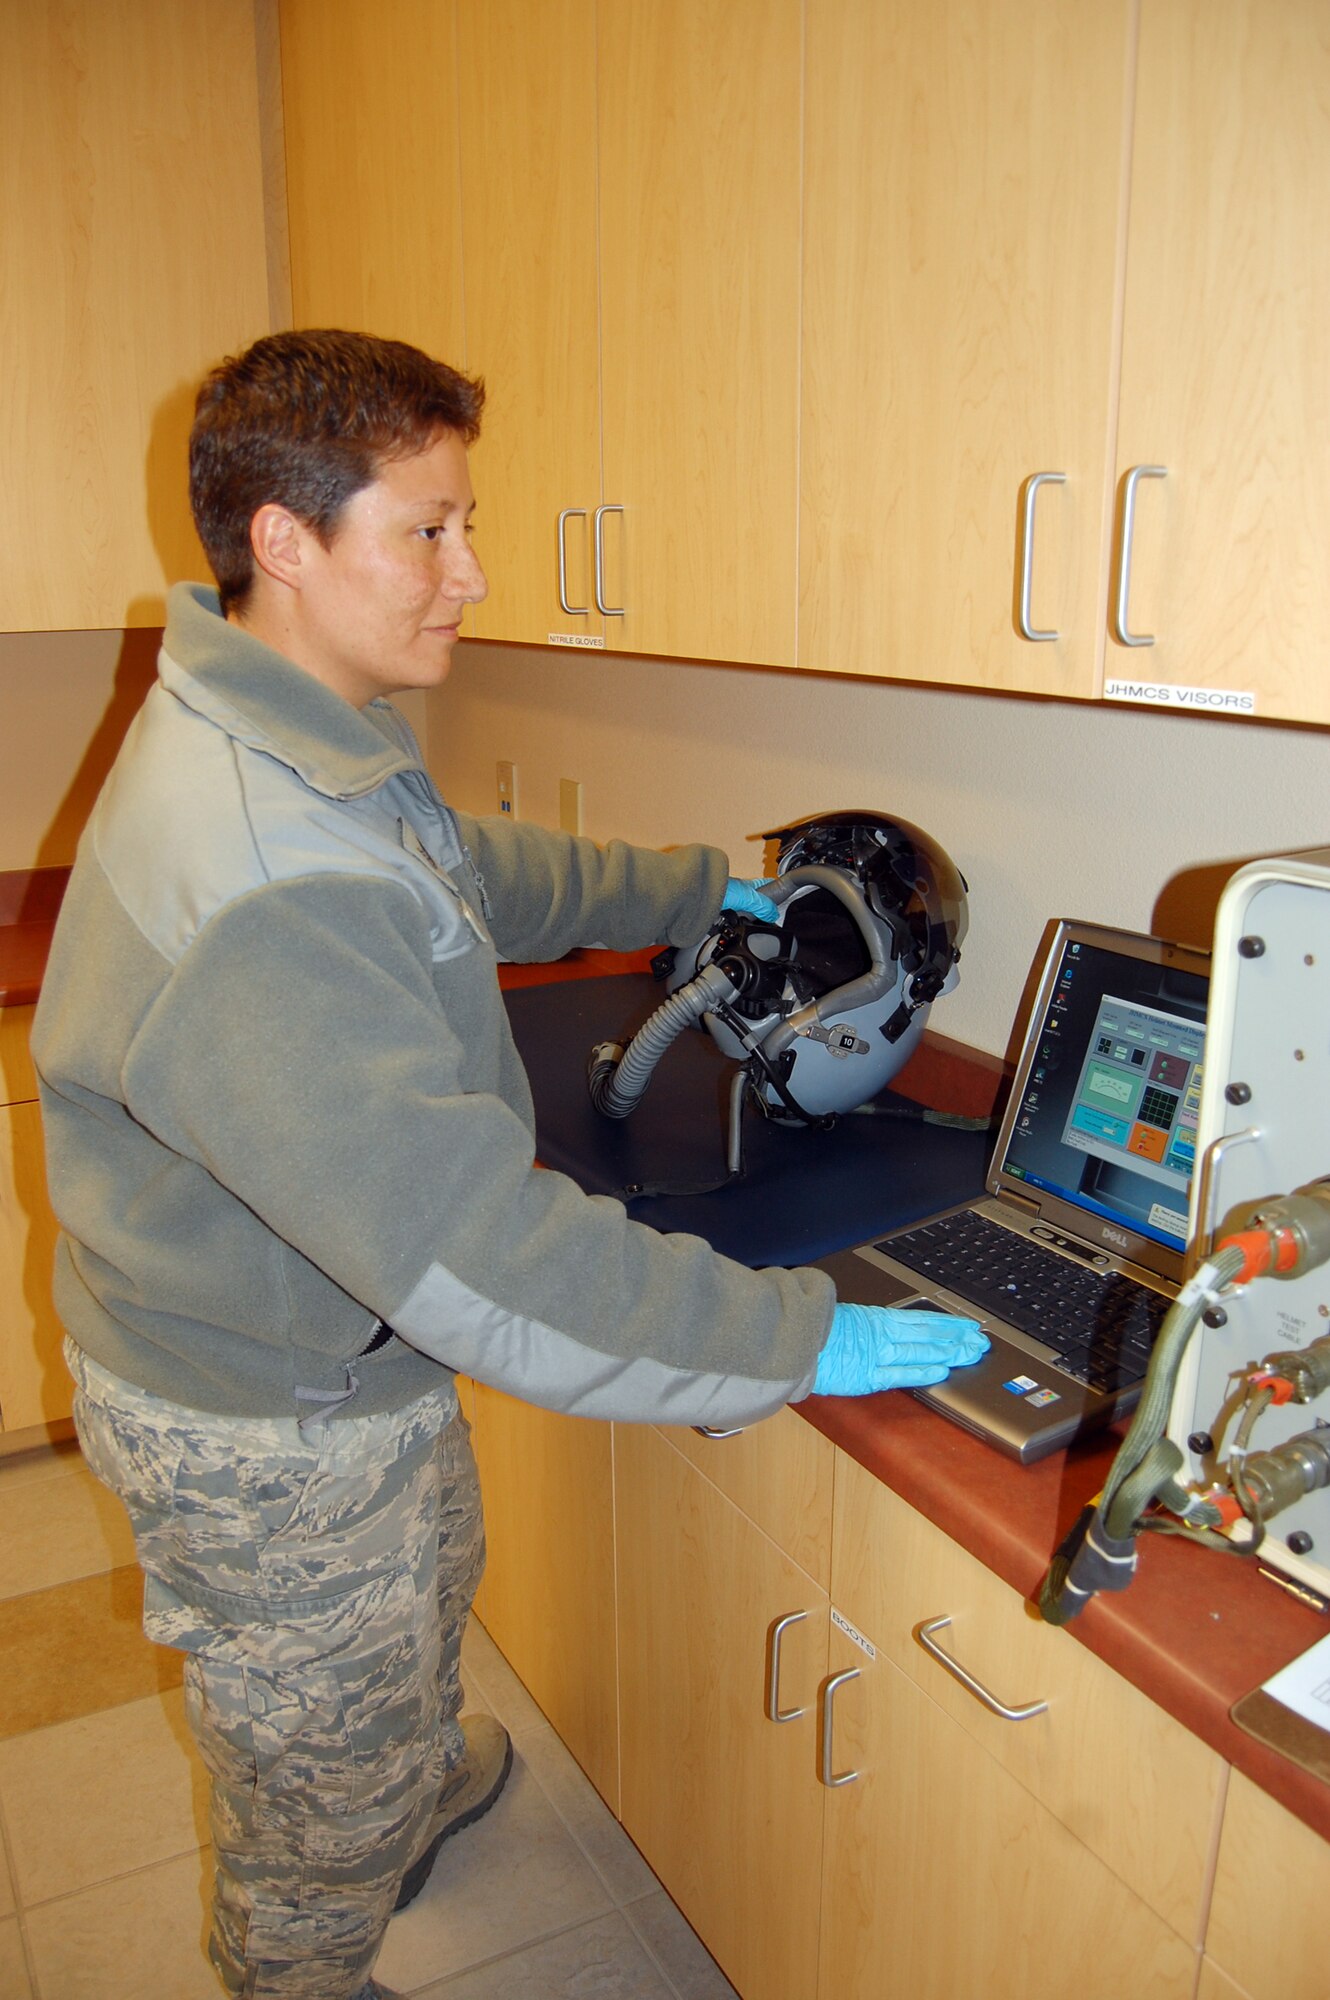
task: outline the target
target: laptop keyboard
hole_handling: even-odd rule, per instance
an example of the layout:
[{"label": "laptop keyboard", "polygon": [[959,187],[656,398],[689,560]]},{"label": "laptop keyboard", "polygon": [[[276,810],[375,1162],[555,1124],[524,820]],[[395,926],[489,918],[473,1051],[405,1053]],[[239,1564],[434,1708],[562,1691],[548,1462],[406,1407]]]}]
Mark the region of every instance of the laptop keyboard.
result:
[{"label": "laptop keyboard", "polygon": [[1062,1369],[1092,1387],[1112,1392],[1144,1377],[1153,1341],[1172,1301],[1121,1275],[1087,1268],[965,1209],[884,1241],[877,1248],[931,1283],[961,1294],[982,1311],[1000,1317],[1055,1351]]}]

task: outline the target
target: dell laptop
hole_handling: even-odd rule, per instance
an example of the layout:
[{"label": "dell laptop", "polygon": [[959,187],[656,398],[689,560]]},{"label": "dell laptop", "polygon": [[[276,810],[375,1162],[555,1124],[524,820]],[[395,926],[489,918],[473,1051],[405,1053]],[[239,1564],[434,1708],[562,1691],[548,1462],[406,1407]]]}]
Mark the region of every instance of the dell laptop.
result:
[{"label": "dell laptop", "polygon": [[1063,919],[1053,930],[982,1197],[818,1262],[848,1301],[960,1313],[979,1320],[992,1344],[980,1363],[955,1370],[942,1384],[913,1392],[928,1405],[1021,1462],[1032,1462],[1128,1412],[1138,1399],[1154,1338],[1183,1278],[1203,1060],[1209,962],[1206,954],[1129,932]]}]

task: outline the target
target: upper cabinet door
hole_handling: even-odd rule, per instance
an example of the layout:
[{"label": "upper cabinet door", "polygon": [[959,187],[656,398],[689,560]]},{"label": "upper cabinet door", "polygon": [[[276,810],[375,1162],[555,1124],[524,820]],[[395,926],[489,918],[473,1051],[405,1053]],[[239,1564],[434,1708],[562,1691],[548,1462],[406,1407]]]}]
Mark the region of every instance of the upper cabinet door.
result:
[{"label": "upper cabinet door", "polygon": [[603,602],[623,614],[606,618],[606,645],[678,656],[793,664],[795,650],[801,30],[799,0],[615,0],[599,13],[600,235],[605,502],[624,511],[603,519]]},{"label": "upper cabinet door", "polygon": [[[799,666],[1082,696],[1096,692],[1103,645],[1102,596],[1111,504],[1109,453],[1130,43],[1128,0],[1029,0],[1019,7],[1008,0],[808,0]],[[1031,499],[1026,623],[1042,640],[1020,635],[1025,499]],[[1058,476],[1029,492],[1038,473]]]},{"label": "upper cabinet door", "polygon": [[0,305],[5,372],[0,431],[0,624],[6,630],[115,628],[162,623],[165,586],[208,573],[188,515],[186,452],[195,389],[208,367],[269,329],[254,13],[232,0],[158,0],[138,6],[101,0],[11,0],[3,9],[4,49],[0,65]]},{"label": "upper cabinet door", "polygon": [[473,616],[478,636],[541,643],[595,641],[604,629],[595,602],[592,556],[595,513],[601,494],[597,240],[595,0],[461,0],[459,28],[461,162],[468,364],[488,385],[484,427],[473,455],[478,549],[489,576],[490,596]]},{"label": "upper cabinet door", "polygon": [[281,0],[281,44],[294,323],[305,327],[340,327],[408,341],[457,366],[464,364],[455,2],[446,0]]},{"label": "upper cabinet door", "polygon": [[1117,472],[1149,464],[1165,474],[1139,481],[1129,579],[1126,631],[1155,641],[1136,651],[1110,641],[1105,676],[1212,692],[1198,707],[1220,708],[1224,694],[1253,695],[1258,715],[1330,722],[1330,374],[1324,332],[1330,321],[1330,243],[1323,212],[1330,181],[1330,9],[1311,0],[1144,0],[1141,22]]}]

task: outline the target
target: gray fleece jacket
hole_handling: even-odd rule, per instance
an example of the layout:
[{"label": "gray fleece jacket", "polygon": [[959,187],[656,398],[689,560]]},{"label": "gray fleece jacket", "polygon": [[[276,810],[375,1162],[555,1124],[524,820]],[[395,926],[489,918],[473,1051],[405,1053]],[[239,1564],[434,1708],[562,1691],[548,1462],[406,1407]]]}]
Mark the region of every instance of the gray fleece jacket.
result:
[{"label": "gray fleece jacket", "polygon": [[[808,1391],[834,1303],[830,1282],[816,1271],[749,1271],[687,1235],[663,1236],[535,1163],[532,1102],[497,984],[495,956],[542,961],[598,939],[621,949],[700,937],[724,894],[726,857],[703,847],[666,855],[452,813],[429,782],[406,722],[384,701],[359,711],[221,617],[213,591],[186,585],[172,590],[158,682],[135,721],[85,832],[59,921],[34,1029],[52,1195],[63,1230],[56,1271],[57,1306],[72,1337],[103,1366],[151,1392],[206,1411],[279,1415],[396,1408],[437,1383],[439,1364],[553,1409],[600,1417],[722,1424],[759,1417]],[[396,1337],[364,1354],[379,1318]]]}]

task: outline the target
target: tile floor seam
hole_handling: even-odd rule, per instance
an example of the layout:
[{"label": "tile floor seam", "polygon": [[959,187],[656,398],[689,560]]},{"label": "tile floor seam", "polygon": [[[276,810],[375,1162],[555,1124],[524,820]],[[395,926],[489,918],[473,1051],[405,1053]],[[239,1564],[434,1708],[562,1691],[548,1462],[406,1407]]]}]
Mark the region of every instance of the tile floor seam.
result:
[{"label": "tile floor seam", "polygon": [[32,2000],[42,2000],[36,1969],[35,1959],[27,1929],[25,1906],[21,1902],[11,1839],[2,1797],[0,1800],[0,1863],[8,1869],[18,1935],[23,1956],[24,1966]]},{"label": "tile floor seam", "polygon": [[[427,1995],[436,1989],[444,1991],[477,1973],[499,1966],[561,1938],[572,1936],[625,1913],[615,1907],[532,1936],[520,1944],[475,1960],[463,1967],[409,1990],[408,2000],[418,2000],[418,1996]],[[635,1927],[630,1925],[635,1940],[641,1944],[654,1965],[654,1955],[646,1948]],[[661,1973],[670,1992],[677,1995],[677,1990],[669,1979]]]},{"label": "tile floor seam", "polygon": [[[524,1758],[525,1767],[580,1853],[608,1898],[612,1909],[619,1910],[624,1906],[607,1874],[598,1864],[588,1845],[579,1835],[573,1822],[561,1808],[551,1791],[546,1787],[532,1764]],[[617,1817],[605,1803],[586,1773],[577,1765],[577,1775],[606,1809],[614,1826],[633,1846],[635,1852],[640,1853]],[[556,1740],[566,1749],[556,1731],[549,1725]]]},{"label": "tile floor seam", "polygon": [[[158,1855],[149,1861],[54,1894],[21,1903],[21,1909],[34,1914],[50,1910],[53,1906],[150,1873],[157,1868],[173,1864],[191,1855],[211,1852],[211,1840]],[[18,1890],[15,1884],[16,1902],[17,1906]]]},{"label": "tile floor seam", "polygon": [[[669,1993],[675,1996],[675,2000],[686,2000],[684,1996],[671,1978],[667,1968],[652,1946],[649,1940],[633,1919],[630,1905],[625,1905],[620,1912],[647,1958],[658,1972]],[[634,1899],[640,1903],[649,1900],[650,1896]],[[661,1884],[660,1893],[668,1898],[668,1893]]]}]

